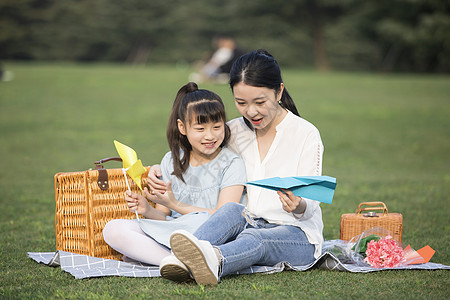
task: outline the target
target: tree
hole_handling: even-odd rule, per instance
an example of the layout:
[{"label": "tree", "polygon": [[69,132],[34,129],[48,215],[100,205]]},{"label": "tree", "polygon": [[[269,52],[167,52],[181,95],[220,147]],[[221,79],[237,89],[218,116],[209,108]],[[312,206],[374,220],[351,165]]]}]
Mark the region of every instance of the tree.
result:
[{"label": "tree", "polygon": [[450,72],[450,26],[449,1],[439,0],[257,0],[252,1],[230,0],[226,1],[212,0],[171,1],[161,0],[99,0],[95,1],[81,0],[2,0],[0,4],[0,59],[68,60],[73,61],[113,61],[140,64],[155,62],[172,63],[178,61],[192,62],[202,58],[211,47],[211,39],[218,34],[232,35],[244,50],[266,48],[284,65],[307,68],[313,67],[324,72],[330,68],[399,71]]},{"label": "tree", "polygon": [[407,0],[376,0],[363,2],[357,9],[362,12],[360,23],[362,32],[372,38],[373,43],[377,44],[382,54],[382,58],[378,68],[383,71],[399,70],[424,71],[450,71],[450,16],[449,11],[450,5],[449,1]]}]

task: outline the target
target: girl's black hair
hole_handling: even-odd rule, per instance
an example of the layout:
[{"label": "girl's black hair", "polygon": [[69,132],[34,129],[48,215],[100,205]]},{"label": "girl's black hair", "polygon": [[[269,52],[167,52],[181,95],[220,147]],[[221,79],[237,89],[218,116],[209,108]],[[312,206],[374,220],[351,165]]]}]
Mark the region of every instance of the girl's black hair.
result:
[{"label": "girl's black hair", "polygon": [[192,147],[186,136],[181,134],[178,128],[178,118],[185,124],[191,124],[195,121],[200,124],[211,122],[219,122],[223,121],[225,125],[225,137],[220,147],[225,146],[230,138],[231,133],[226,121],[225,108],[221,98],[216,94],[208,90],[198,88],[197,84],[192,81],[180,88],[176,96],[169,119],[166,133],[173,160],[173,164],[174,170],[172,174],[184,181],[182,174],[188,169],[190,154]]},{"label": "girl's black hair", "polygon": [[[259,50],[253,51],[243,55],[235,61],[230,72],[230,81],[229,83],[232,90],[235,85],[242,82],[247,85],[258,87],[266,87],[275,91],[276,95],[280,92],[282,80],[280,67],[273,56],[268,51],[260,48]],[[285,87],[281,99],[281,105],[299,117],[300,115],[293,100]],[[249,128],[253,128],[247,119],[243,118]]]}]

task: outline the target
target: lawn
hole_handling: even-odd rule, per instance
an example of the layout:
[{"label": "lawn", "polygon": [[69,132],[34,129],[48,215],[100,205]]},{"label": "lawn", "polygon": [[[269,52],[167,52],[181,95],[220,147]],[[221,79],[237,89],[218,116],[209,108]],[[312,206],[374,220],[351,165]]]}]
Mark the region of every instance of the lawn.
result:
[{"label": "lawn", "polygon": [[[172,102],[178,88],[186,82],[190,70],[185,67],[158,66],[138,67],[97,64],[29,64],[5,63],[6,68],[15,72],[14,81],[0,83],[0,191],[1,196],[0,237],[0,298],[104,299],[127,298],[238,298],[242,299],[307,298],[325,297],[330,298],[446,298],[450,293],[449,271],[388,271],[369,274],[355,274],[333,271],[284,272],[271,275],[226,276],[218,287],[174,284],[161,278],[127,278],[113,277],[78,280],[59,269],[38,264],[27,257],[26,252],[55,251],[53,174],[62,171],[77,171],[92,168],[95,160],[116,155],[113,139],[134,147],[145,165],[157,164],[168,149],[165,138],[165,129]],[[443,75],[398,75],[355,73],[320,73],[286,69],[284,73],[285,84],[303,117],[315,124],[320,130],[325,148],[323,174],[337,177],[338,185],[332,205],[322,204],[325,239],[339,239],[340,216],[344,213],[353,212],[358,204],[365,201],[384,201],[390,212],[401,212],[404,218],[403,241],[417,249],[428,244],[437,251],[431,261],[450,265],[449,247],[450,145],[450,77]],[[227,106],[228,118],[238,117],[229,88],[225,85],[204,84],[199,87],[211,89],[221,95]],[[119,163],[111,162],[109,168],[120,167]]]}]

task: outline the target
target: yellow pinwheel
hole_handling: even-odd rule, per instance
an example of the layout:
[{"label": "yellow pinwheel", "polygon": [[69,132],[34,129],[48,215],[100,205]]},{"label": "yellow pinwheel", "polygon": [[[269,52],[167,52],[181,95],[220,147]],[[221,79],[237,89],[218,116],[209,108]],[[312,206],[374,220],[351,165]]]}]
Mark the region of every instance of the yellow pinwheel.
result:
[{"label": "yellow pinwheel", "polygon": [[[117,151],[123,162],[123,166],[122,170],[127,184],[128,190],[131,191],[130,186],[127,179],[126,172],[130,176],[142,191],[141,180],[142,175],[146,170],[141,161],[142,160],[138,160],[136,152],[131,148],[115,140],[114,139],[114,143]],[[137,211],[135,211],[137,219],[139,219]]]},{"label": "yellow pinwheel", "polygon": [[122,159],[123,163],[123,168],[138,186],[142,191],[141,180],[142,174],[146,172],[146,170],[143,165],[141,161],[137,159],[137,155],[135,151],[131,148],[115,140],[114,139],[114,143],[119,155]]}]

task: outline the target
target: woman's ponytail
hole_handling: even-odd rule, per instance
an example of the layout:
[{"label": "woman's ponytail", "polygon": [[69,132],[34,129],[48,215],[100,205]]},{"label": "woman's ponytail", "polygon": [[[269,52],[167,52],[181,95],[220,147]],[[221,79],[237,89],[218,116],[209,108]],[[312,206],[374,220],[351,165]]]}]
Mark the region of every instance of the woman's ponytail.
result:
[{"label": "woman's ponytail", "polygon": [[289,94],[286,88],[284,88],[281,99],[281,105],[285,108],[292,112],[294,114],[300,117],[300,115],[293,100]]}]

